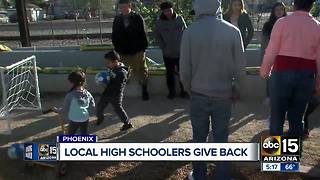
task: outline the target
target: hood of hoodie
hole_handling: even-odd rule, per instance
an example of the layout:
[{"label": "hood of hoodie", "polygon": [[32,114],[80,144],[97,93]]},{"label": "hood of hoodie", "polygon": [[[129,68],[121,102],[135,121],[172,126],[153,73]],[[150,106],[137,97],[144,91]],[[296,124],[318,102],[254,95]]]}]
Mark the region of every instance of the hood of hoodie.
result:
[{"label": "hood of hoodie", "polygon": [[221,7],[221,0],[195,0],[193,5],[196,17],[199,18],[199,17],[208,15],[212,16],[216,16],[217,14],[218,9],[222,8]]},{"label": "hood of hoodie", "polygon": [[68,93],[68,95],[66,96],[64,105],[62,113],[64,117],[72,121],[79,122],[84,122],[88,120],[89,118],[89,109],[93,108],[95,105],[94,100],[90,92],[85,89],[81,90],[74,90]]},{"label": "hood of hoodie", "polygon": [[85,89],[83,90],[75,90],[70,93],[72,93],[72,97],[76,99],[79,105],[79,106],[83,107],[81,106],[88,106],[88,105],[90,102],[90,96],[87,90]]},{"label": "hood of hoodie", "polygon": [[[165,13],[161,13],[160,18],[158,19],[165,20],[170,20],[163,14]],[[176,12],[174,12],[173,15],[173,16],[175,20],[178,16]]]}]

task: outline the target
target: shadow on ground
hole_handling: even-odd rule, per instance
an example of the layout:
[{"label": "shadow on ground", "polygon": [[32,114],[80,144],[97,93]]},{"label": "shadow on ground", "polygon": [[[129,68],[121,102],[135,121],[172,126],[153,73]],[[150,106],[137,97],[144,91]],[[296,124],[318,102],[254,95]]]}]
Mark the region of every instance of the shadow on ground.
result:
[{"label": "shadow on ground", "polygon": [[307,175],[309,179],[310,178],[311,180],[311,178],[315,180],[316,178],[319,179],[320,177],[320,160],[317,165],[312,168],[308,173]]},{"label": "shadow on ground", "polygon": [[179,129],[179,125],[184,122],[189,120],[189,116],[187,116],[185,111],[181,111],[166,119],[158,123],[149,123],[143,126],[138,129],[133,130],[128,133],[124,132],[120,132],[113,135],[106,139],[110,139],[110,142],[162,142],[171,136],[174,131],[178,129]]},{"label": "shadow on ground", "polygon": [[[136,99],[126,98],[124,104],[131,118],[139,118],[139,116],[149,116],[136,128],[127,132],[117,132],[99,140],[109,142],[165,142],[169,141],[180,142],[182,138],[184,142],[191,139],[191,125],[187,123],[190,118],[188,114],[189,101],[178,99],[171,102],[163,97],[152,97],[151,101],[145,102]],[[185,178],[191,169],[190,163],[186,162],[73,162],[69,164],[69,171],[67,175],[61,179],[145,179],[177,179]],[[0,135],[0,146],[13,142],[20,141],[33,137],[34,142],[51,142],[55,141],[56,136],[60,134],[59,127],[59,122],[54,114],[45,115],[40,115],[30,114],[30,118],[39,119],[22,126],[15,128],[12,136],[6,136]],[[55,172],[51,169],[36,167],[26,170],[23,161],[14,161],[7,159],[7,148],[0,148],[0,180],[33,179],[56,179]],[[248,102],[236,104],[233,113],[233,118],[230,122],[230,135],[254,120],[265,120],[268,116],[268,110],[264,107],[257,107],[257,103]],[[91,121],[89,127],[90,133],[108,130],[108,127],[119,123],[119,120],[114,118],[109,113],[114,113],[111,106],[104,112],[108,113],[103,124],[99,126],[95,126],[95,121]],[[234,169],[233,172],[234,179],[260,179],[256,178],[262,174],[255,169],[251,170]],[[62,98],[53,97],[53,102],[49,101],[52,98],[46,99],[46,107],[57,105],[61,102]],[[268,130],[265,130],[252,137],[251,142],[259,142],[260,136],[266,134]],[[153,121],[153,119],[166,114],[170,114],[164,119]],[[28,116],[24,114],[22,118],[17,118],[17,121],[23,122]],[[313,120],[311,124],[314,127],[319,127],[318,121]],[[214,175],[213,167],[210,172],[209,177]],[[280,179],[276,176],[267,176],[273,179]],[[179,139],[169,139],[173,136],[177,136]],[[212,135],[209,135],[209,141],[212,141]],[[182,131],[188,133],[183,135]],[[278,176],[283,178],[285,176]]]},{"label": "shadow on ground", "polygon": [[[59,117],[55,114],[53,114],[53,113],[49,116],[36,115],[32,113],[27,117],[31,120],[33,116],[37,120],[29,123],[23,126],[18,127],[13,129],[12,131],[12,135],[6,135],[0,134],[0,147],[3,146],[16,142],[33,141],[38,141],[39,136],[40,137],[44,137],[48,136],[49,137],[53,135],[53,134],[57,134],[57,135],[62,133],[60,123]],[[117,119],[111,118],[111,115],[107,115],[106,118],[110,119],[106,122],[105,122],[104,126],[95,126],[95,121],[92,121],[89,123],[90,129],[89,131],[90,133],[98,131],[108,126],[118,123]],[[54,137],[51,139],[47,139],[53,142],[55,142],[56,138]],[[16,123],[19,123],[20,120],[15,120]]]}]

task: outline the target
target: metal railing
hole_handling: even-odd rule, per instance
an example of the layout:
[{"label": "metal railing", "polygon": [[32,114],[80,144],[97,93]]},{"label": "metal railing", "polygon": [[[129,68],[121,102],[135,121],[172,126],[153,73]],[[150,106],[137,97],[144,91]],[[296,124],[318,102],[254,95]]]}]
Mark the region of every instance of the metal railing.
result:
[{"label": "metal railing", "polygon": [[[41,8],[34,5],[27,4],[27,10],[32,46],[71,46],[85,44],[102,44],[109,41],[109,34],[111,33],[113,17],[116,14],[115,9],[116,0],[62,0],[58,1],[49,1],[49,3]],[[11,47],[20,47],[19,36],[20,35],[18,27],[15,8],[10,8],[6,10],[0,11],[0,42]],[[9,19],[9,23],[2,22],[1,16]]]},{"label": "metal railing", "polygon": [[[51,0],[43,9],[31,8],[27,4],[27,9],[29,16],[29,26],[32,46],[56,46],[60,47],[67,46],[72,46],[84,44],[100,44],[111,43],[110,39],[112,31],[112,26],[113,18],[116,13],[116,4],[117,0],[65,0],[55,1]],[[20,47],[18,26],[16,22],[13,10],[9,9],[7,14],[11,22],[0,24],[0,42],[13,48]],[[260,12],[256,8],[251,9],[247,9],[251,18],[256,32],[260,31],[264,23],[268,18],[270,14],[265,11]],[[155,3],[155,1],[148,1],[150,7],[150,3]],[[257,33],[255,33],[257,38]]]}]

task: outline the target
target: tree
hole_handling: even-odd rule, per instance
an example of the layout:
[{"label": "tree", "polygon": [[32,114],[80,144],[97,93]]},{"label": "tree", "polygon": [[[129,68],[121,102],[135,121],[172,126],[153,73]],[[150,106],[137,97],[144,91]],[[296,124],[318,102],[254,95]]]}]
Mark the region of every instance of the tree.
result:
[{"label": "tree", "polygon": [[320,13],[319,15],[320,11],[320,2],[316,1],[318,2],[314,3],[313,7],[311,11],[311,14],[315,17],[319,17]]},{"label": "tree", "polygon": [[[24,1],[28,4],[33,4],[38,6],[42,8],[42,7],[46,7],[49,3],[48,1],[42,0],[26,0]],[[15,0],[9,0],[11,1],[6,1],[10,3],[10,5],[16,6],[15,5]],[[3,0],[1,1],[5,1],[7,0]]]},{"label": "tree", "polygon": [[5,5],[6,1],[2,0],[0,2],[0,9],[5,8],[3,7],[7,7]]},{"label": "tree", "polygon": [[49,1],[41,0],[27,0],[27,3],[30,3],[38,6],[42,8],[47,9],[49,6]]}]

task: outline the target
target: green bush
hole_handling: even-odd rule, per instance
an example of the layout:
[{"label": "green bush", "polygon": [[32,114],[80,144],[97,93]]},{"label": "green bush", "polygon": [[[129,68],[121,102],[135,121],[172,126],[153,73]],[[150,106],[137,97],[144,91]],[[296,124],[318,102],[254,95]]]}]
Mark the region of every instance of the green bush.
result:
[{"label": "green bush", "polygon": [[311,14],[315,17],[319,17],[320,9],[320,3],[316,2],[315,4],[314,2],[314,5],[311,11]]}]

